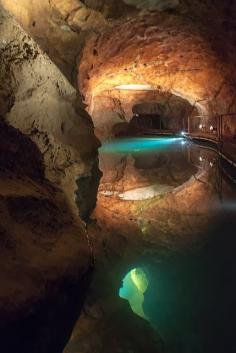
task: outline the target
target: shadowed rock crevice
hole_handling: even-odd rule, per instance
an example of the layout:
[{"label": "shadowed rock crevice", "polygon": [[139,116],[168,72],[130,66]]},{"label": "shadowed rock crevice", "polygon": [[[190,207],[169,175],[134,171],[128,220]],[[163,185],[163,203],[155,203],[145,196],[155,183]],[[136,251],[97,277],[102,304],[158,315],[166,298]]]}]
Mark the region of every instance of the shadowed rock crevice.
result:
[{"label": "shadowed rock crevice", "polygon": [[[36,145],[19,131],[0,121],[0,160],[1,164],[0,175],[0,212],[1,216],[0,223],[1,283],[0,299],[1,297],[0,314],[1,342],[3,351],[8,353],[18,350],[26,352],[49,352],[53,349],[57,352],[61,352],[70,334],[73,324],[80,312],[87,290],[90,279],[91,263],[90,251],[87,241],[85,231],[78,220],[74,216],[61,191],[50,183],[45,177],[42,155]],[[63,316],[63,320],[58,319]]]},{"label": "shadowed rock crevice", "polygon": [[75,192],[76,198],[75,200],[79,210],[80,216],[83,220],[88,221],[89,218],[96,205],[96,201],[98,200],[93,197],[97,194],[97,192],[102,174],[98,169],[96,164],[95,163],[92,169],[90,174],[88,175],[81,176],[76,178],[76,183],[79,189]]},{"label": "shadowed rock crevice", "polygon": [[35,303],[31,312],[26,312],[21,317],[15,318],[13,315],[9,320],[9,316],[5,317],[1,316],[0,324],[1,332],[1,344],[2,350],[6,353],[11,353],[15,351],[26,352],[50,352],[61,353],[69,338],[74,325],[81,312],[88,289],[90,281],[90,273],[73,283],[66,280],[60,284],[55,291],[55,284],[52,292],[49,287],[46,299]]},{"label": "shadowed rock crevice", "polygon": [[[0,171],[4,172],[8,171],[9,173],[16,174],[21,174],[29,177],[35,179],[43,179],[44,175],[44,170],[43,159],[41,154],[38,148],[34,145],[30,139],[22,135],[19,131],[8,125],[2,120],[0,120],[0,148],[1,152],[0,159]],[[27,160],[25,157],[27,154]]]}]

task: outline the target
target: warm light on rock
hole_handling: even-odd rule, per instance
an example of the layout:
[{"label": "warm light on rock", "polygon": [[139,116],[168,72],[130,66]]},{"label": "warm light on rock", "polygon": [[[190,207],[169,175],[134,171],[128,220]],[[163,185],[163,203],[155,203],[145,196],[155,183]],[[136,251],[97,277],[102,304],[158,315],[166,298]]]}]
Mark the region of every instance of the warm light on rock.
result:
[{"label": "warm light on rock", "polygon": [[154,88],[152,86],[143,84],[129,84],[125,85],[119,85],[114,87],[114,89],[119,90],[129,90],[133,91],[131,90],[138,91],[145,91],[154,90]]}]

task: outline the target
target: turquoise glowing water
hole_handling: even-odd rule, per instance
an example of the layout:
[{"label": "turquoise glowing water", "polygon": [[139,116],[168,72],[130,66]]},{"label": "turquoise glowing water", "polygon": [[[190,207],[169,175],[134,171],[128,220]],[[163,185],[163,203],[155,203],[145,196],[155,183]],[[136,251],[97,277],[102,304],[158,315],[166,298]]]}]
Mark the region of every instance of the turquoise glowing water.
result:
[{"label": "turquoise glowing water", "polygon": [[131,308],[134,313],[141,317],[145,319],[147,319],[143,309],[144,298],[144,294],[146,291],[148,287],[148,280],[146,275],[144,271],[140,268],[135,268],[131,270],[130,270],[123,280],[123,284],[119,291],[119,296],[124,299],[128,300]]},{"label": "turquoise glowing water", "polygon": [[141,137],[137,138],[117,139],[105,142],[100,149],[100,152],[104,154],[105,153],[115,154],[118,153],[134,153],[151,152],[160,150],[164,150],[175,149],[181,146],[186,141],[182,138],[164,137],[150,138]]},{"label": "turquoise glowing water", "polygon": [[[228,236],[228,244],[222,245],[221,234],[215,234],[215,238],[203,249],[187,254],[176,254],[170,255],[165,258],[151,257],[140,259],[136,265],[145,274],[148,284],[142,298],[139,291],[133,284],[128,271],[119,291],[120,297],[128,301],[134,314],[142,317],[148,321],[165,343],[165,352],[172,353],[209,353],[214,352],[223,353],[226,346],[225,352],[235,353],[232,343],[234,335],[236,306],[235,302],[236,290],[236,265],[233,253],[236,247],[233,230],[224,225],[224,231]],[[138,312],[142,303],[142,311]]]}]

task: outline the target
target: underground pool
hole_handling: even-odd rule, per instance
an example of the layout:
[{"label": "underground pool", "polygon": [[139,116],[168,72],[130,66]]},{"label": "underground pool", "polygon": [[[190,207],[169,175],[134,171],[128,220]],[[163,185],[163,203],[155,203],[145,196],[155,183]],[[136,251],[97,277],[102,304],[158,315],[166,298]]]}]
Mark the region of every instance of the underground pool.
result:
[{"label": "underground pool", "polygon": [[[235,170],[211,145],[195,143],[185,138],[171,137],[158,138],[137,137],[131,138],[108,140],[100,149],[100,168],[103,173],[99,189],[97,207],[93,215],[94,223],[89,226],[96,248],[99,241],[100,250],[95,259],[95,271],[90,294],[86,304],[84,315],[80,318],[65,352],[75,353],[89,347],[91,352],[109,352],[138,353],[147,352],[188,353],[235,352],[233,349],[236,307],[236,240],[235,235],[236,217],[236,203]],[[103,232],[103,238],[98,241],[97,232],[98,226]],[[92,329],[95,338],[91,342],[89,334]]]}]

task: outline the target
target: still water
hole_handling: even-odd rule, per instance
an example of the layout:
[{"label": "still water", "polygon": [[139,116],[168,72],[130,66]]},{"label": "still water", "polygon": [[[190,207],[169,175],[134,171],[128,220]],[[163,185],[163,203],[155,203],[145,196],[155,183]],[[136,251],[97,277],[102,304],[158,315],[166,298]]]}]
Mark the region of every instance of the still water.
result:
[{"label": "still water", "polygon": [[[103,173],[98,201],[101,205],[109,203],[109,213],[115,204],[114,214],[118,217],[117,209],[126,208],[118,223],[109,223],[109,237],[116,233],[122,237],[122,227],[128,219],[137,220],[138,226],[142,220],[148,229],[144,235],[145,249],[132,257],[132,246],[127,243],[123,258],[109,260],[109,253],[106,265],[97,265],[92,287],[94,302],[99,301],[103,311],[109,313],[110,320],[103,318],[104,325],[113,327],[108,337],[100,332],[99,353],[109,352],[108,340],[111,352],[136,353],[162,352],[171,353],[236,353],[236,203],[235,170],[219,156],[212,146],[200,146],[181,138],[135,138],[109,141],[100,148],[100,167]],[[147,324],[158,336],[161,342],[161,348],[150,348],[148,338],[132,325],[128,325],[129,318],[138,318]],[[125,302],[129,310],[122,323],[120,317],[123,309],[118,306]],[[130,210],[140,204],[143,211],[134,217]],[[119,330],[123,330],[119,342],[124,342],[111,346]],[[187,243],[191,237],[195,239],[190,246],[178,247],[178,243]],[[107,226],[102,214],[100,222],[101,227]],[[127,201],[132,207],[127,207]],[[108,267],[111,260],[113,265]],[[101,289],[104,284],[106,290]],[[141,193],[146,195],[140,198]]]}]

